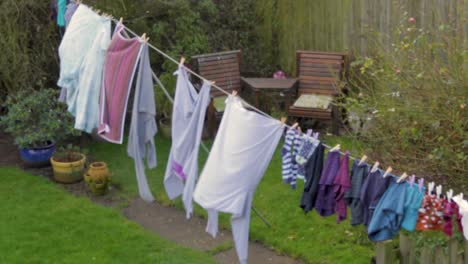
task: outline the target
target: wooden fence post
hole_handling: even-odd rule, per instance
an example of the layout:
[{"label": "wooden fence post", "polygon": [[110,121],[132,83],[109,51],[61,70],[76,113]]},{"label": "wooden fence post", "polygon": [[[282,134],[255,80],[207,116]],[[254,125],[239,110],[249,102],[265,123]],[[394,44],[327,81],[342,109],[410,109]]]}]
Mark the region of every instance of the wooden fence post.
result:
[{"label": "wooden fence post", "polygon": [[394,251],[392,247],[392,241],[385,241],[383,242],[378,242],[377,245],[377,256],[376,260],[377,264],[389,264],[394,263]]},{"label": "wooden fence post", "polygon": [[402,264],[414,264],[415,262],[415,253],[414,242],[406,236],[400,233],[399,238],[399,249],[401,257],[400,262]]},{"label": "wooden fence post", "polygon": [[456,239],[451,239],[448,243],[449,262],[450,263],[457,263],[458,253],[458,241],[454,240]]},{"label": "wooden fence post", "polygon": [[431,249],[427,246],[422,249],[421,254],[420,263],[429,264],[433,263],[432,258]]},{"label": "wooden fence post", "polygon": [[465,241],[464,250],[464,264],[468,264],[468,241]]}]

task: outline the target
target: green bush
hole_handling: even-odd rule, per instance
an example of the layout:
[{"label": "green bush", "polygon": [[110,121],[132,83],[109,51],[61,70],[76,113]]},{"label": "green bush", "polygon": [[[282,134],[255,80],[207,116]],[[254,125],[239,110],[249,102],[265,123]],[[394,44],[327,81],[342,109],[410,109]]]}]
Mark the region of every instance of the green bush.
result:
[{"label": "green bush", "polygon": [[451,26],[442,24],[433,31],[414,26],[414,19],[406,17],[396,29],[393,36],[394,42],[389,46],[384,46],[381,41],[383,36],[372,31],[367,35],[371,56],[357,58],[352,64],[349,82],[352,88],[344,106],[353,118],[350,122],[361,120],[364,124],[363,129],[354,129],[356,138],[364,143],[364,152],[370,154],[386,166],[391,165],[401,173],[405,171],[430,178],[440,183],[447,183],[455,189],[460,191],[468,189],[468,183],[465,178],[468,167],[468,130],[467,107],[468,81],[466,67],[466,39],[459,38]]},{"label": "green bush", "polygon": [[58,73],[58,62],[57,58],[58,40],[57,29],[53,22],[49,19],[49,1],[23,0],[19,1],[15,0],[1,0],[0,5],[0,49],[3,53],[0,57],[0,105],[8,93],[14,93],[20,90],[35,87],[39,80],[46,78],[47,85],[51,85],[56,82]]},{"label": "green bush", "polygon": [[22,148],[29,148],[42,147],[48,145],[48,141],[57,142],[64,139],[70,135],[77,135],[80,133],[73,128],[73,117],[67,112],[65,104],[61,103],[57,101],[58,93],[57,89],[43,89],[39,90],[22,90],[13,95],[8,96],[4,105],[9,110],[5,116],[0,117],[0,126],[4,127],[5,131],[11,133],[15,139],[15,144]]}]

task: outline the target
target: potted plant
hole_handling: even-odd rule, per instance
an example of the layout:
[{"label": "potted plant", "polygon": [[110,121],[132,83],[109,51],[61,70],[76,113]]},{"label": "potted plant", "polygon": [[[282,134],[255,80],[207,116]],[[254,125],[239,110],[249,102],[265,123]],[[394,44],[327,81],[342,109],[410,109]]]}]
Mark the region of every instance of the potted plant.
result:
[{"label": "potted plant", "polygon": [[108,189],[108,185],[111,179],[109,171],[106,163],[101,161],[97,161],[90,164],[89,168],[84,177],[87,184],[90,188],[91,192],[96,195],[102,195],[106,193]]},{"label": "potted plant", "polygon": [[54,178],[57,182],[64,183],[74,183],[79,181],[83,179],[84,170],[86,161],[86,155],[77,147],[70,144],[65,147],[60,148],[54,153],[50,159],[53,168],[53,172]]},{"label": "potted plant", "polygon": [[8,96],[3,105],[6,110],[6,114],[0,117],[0,126],[4,127],[5,131],[11,134],[15,138],[15,143],[19,148],[21,158],[28,166],[41,166],[48,165],[50,158],[55,150],[55,143],[71,135],[80,135],[79,131],[73,129],[73,117],[67,112],[65,104],[58,102],[57,97],[59,92],[55,89],[42,89],[38,90],[28,89],[24,89],[13,95]]},{"label": "potted plant", "polygon": [[[165,93],[158,91],[155,93],[155,97],[157,110],[159,130],[160,130],[163,137],[170,138],[171,136],[171,119],[173,106],[171,101],[167,97]],[[173,75],[168,73],[165,73],[160,76],[161,81],[171,97],[174,97],[174,92],[176,83],[176,79]]]}]

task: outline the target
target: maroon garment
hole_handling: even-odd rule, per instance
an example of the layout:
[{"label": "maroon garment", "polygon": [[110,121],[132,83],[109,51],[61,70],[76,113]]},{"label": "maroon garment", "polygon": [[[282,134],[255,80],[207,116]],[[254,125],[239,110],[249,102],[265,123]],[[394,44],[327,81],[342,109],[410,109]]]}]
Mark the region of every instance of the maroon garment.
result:
[{"label": "maroon garment", "polygon": [[458,206],[455,202],[451,200],[450,202],[446,202],[444,212],[444,221],[445,219],[444,227],[444,233],[451,237],[453,233],[452,222],[453,216],[457,217],[456,218],[455,220],[458,226],[459,230],[459,231],[463,233],[463,228],[461,224],[461,219],[462,217],[459,211],[459,207]]},{"label": "maroon garment", "polygon": [[329,216],[335,213],[335,193],[333,189],[334,182],[340,165],[340,154],[338,151],[328,152],[328,153],[325,165],[321,175],[315,208],[319,215],[324,216]]},{"label": "maroon garment", "polygon": [[349,173],[349,154],[347,151],[341,161],[339,170],[336,177],[334,181],[335,205],[335,210],[337,214],[337,224],[344,220],[347,216],[347,209],[346,202],[344,198],[345,193],[350,189],[351,185]]}]

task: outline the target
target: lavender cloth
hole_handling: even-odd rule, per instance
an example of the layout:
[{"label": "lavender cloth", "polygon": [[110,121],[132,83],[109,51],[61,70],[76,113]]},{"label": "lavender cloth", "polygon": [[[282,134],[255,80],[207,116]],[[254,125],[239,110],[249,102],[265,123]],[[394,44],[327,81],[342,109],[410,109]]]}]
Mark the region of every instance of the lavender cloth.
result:
[{"label": "lavender cloth", "polygon": [[145,168],[143,160],[146,156],[147,162],[149,168],[154,168],[157,164],[154,138],[157,132],[157,128],[155,119],[156,113],[156,108],[154,98],[154,88],[147,44],[143,44],[142,47],[135,92],[129,136],[127,148],[128,155],[134,159],[139,192],[142,199],[148,202],[154,201],[154,198],[149,187],[145,173]]},{"label": "lavender cloth", "polygon": [[324,169],[322,172],[321,178],[319,184],[319,191],[318,193],[315,207],[318,214],[325,217],[334,214],[335,210],[335,205],[336,201],[335,198],[335,194],[333,190],[334,181],[338,172],[340,164],[340,153],[337,151],[332,151],[328,153]]},{"label": "lavender cloth", "polygon": [[65,20],[65,25],[67,28],[74,14],[78,7],[78,5],[73,1],[72,1],[67,5],[64,18]]},{"label": "lavender cloth", "polygon": [[374,172],[370,172],[365,181],[361,189],[360,198],[363,204],[363,220],[362,224],[368,226],[372,218],[373,212],[383,194],[386,191],[392,180],[392,177],[388,176],[385,178],[382,177],[382,171],[378,170]]},{"label": "lavender cloth", "polygon": [[193,211],[193,193],[198,176],[198,155],[204,123],[206,110],[210,100],[210,91],[211,87],[209,83],[205,82],[198,94],[189,80],[189,74],[184,66],[179,66],[177,73],[177,81],[174,102],[172,128],[172,144],[164,179],[164,186],[169,198],[174,199],[181,195],[186,212],[186,217],[189,219]]},{"label": "lavender cloth", "polygon": [[349,175],[349,153],[347,152],[344,156],[341,161],[339,170],[335,179],[333,188],[335,195],[335,210],[337,214],[337,224],[344,220],[347,216],[347,211],[346,202],[344,198],[345,193],[351,186]]}]

